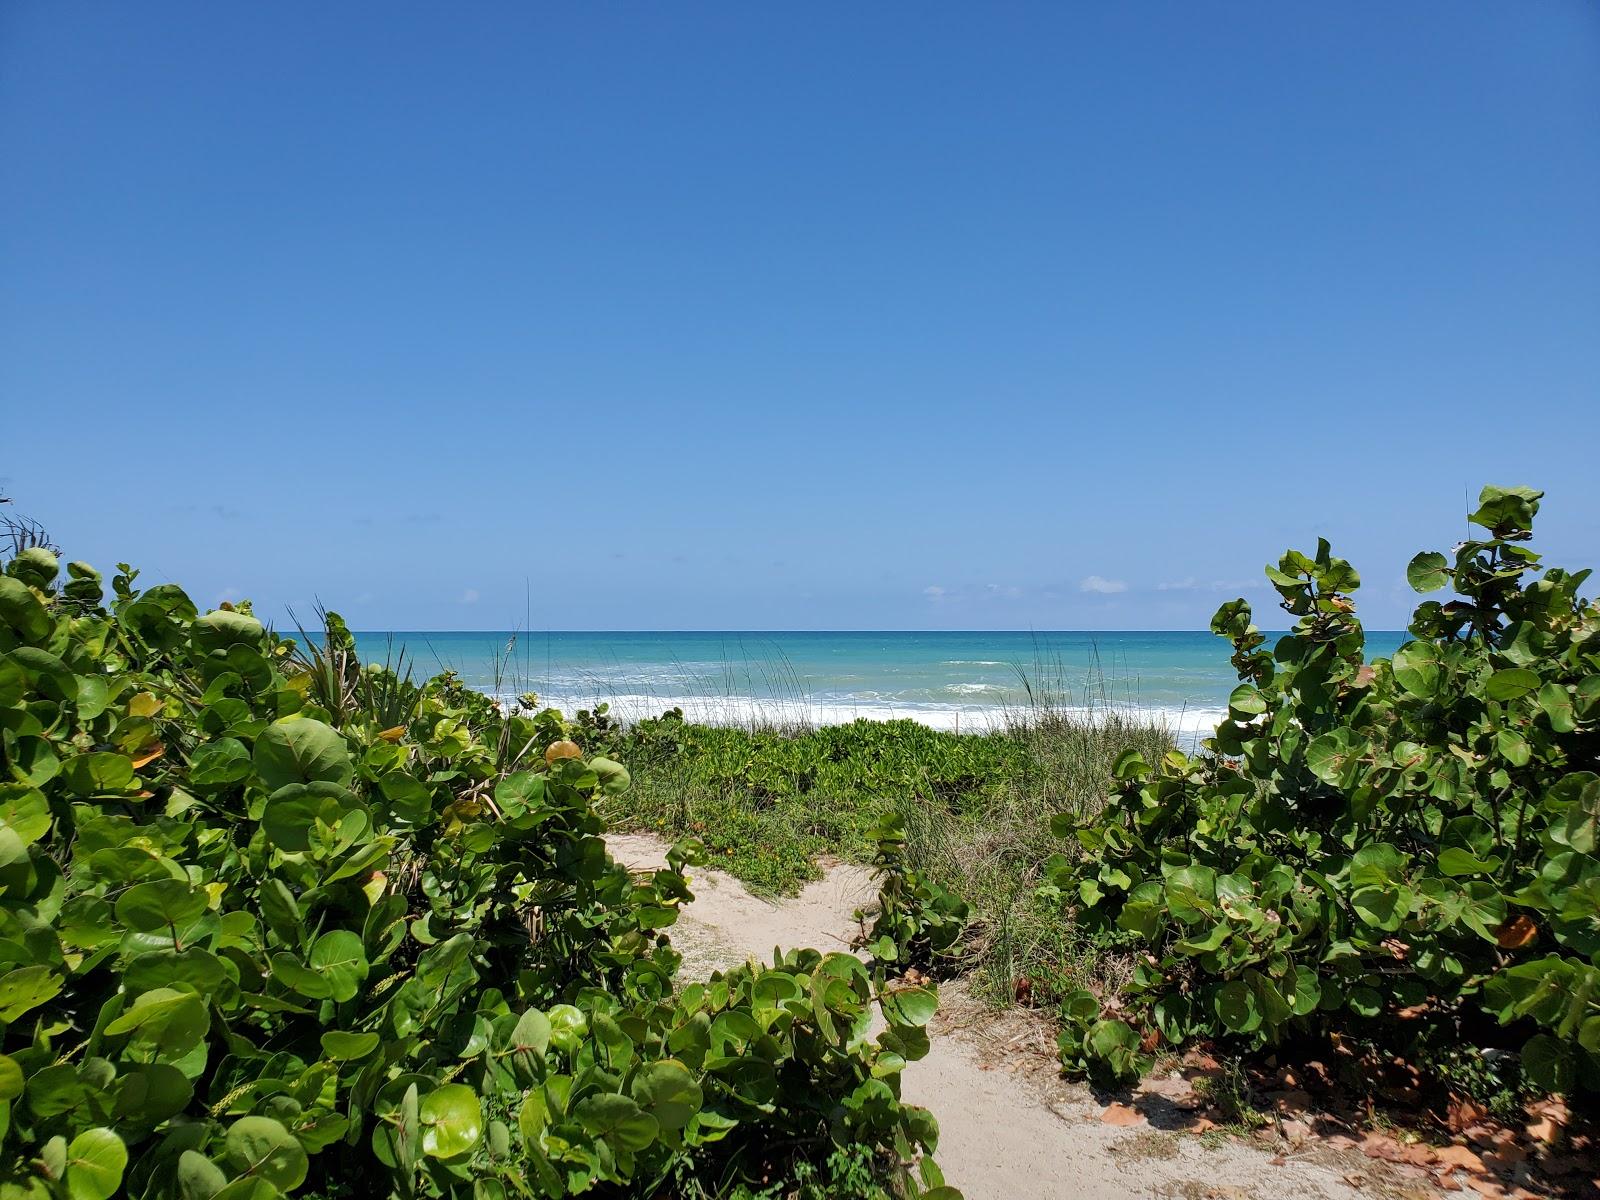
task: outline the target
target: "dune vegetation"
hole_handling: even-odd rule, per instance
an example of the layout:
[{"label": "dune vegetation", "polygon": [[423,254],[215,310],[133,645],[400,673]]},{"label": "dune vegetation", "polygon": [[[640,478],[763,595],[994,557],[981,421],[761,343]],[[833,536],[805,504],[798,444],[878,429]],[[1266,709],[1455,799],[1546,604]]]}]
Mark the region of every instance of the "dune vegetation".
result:
[{"label": "dune vegetation", "polygon": [[690,891],[684,871],[702,852],[684,841],[661,870],[636,876],[609,859],[597,805],[627,789],[626,768],[577,744],[559,713],[507,711],[447,676],[419,684],[382,666],[361,663],[336,617],[310,645],[277,637],[244,606],[202,614],[176,585],[139,588],[135,571],[119,567],[106,598],[95,570],[29,544],[6,562],[0,588],[0,1195],[102,1200],[114,1195],[265,1200],[275,1196],[775,1195],[951,1196],[930,1156],[938,1130],[929,1112],[898,1102],[898,1072],[926,1051],[932,991],[891,983],[850,954],[803,951],[685,984],[667,934]]},{"label": "dune vegetation", "polygon": [[[363,663],[335,613],[312,637],[275,634],[244,604],[202,614],[180,588],[61,562],[36,529],[15,536],[0,590],[0,1197],[267,1199],[277,1196],[957,1197],[936,1166],[936,1115],[900,1100],[900,1072],[927,1053],[938,980],[962,973],[994,1004],[1023,1003],[1054,1018],[1064,1071],[1118,1086],[1192,1046],[1220,1055],[1332,1060],[1349,1088],[1382,1095],[1398,1071],[1421,1104],[1464,1105],[1506,1121],[1551,1095],[1585,1107],[1600,1083],[1600,614],[1582,592],[1589,574],[1544,567],[1529,545],[1539,492],[1486,487],[1472,519],[1483,535],[1409,564],[1421,602],[1399,651],[1369,660],[1352,596],[1361,580],[1325,543],[1267,570],[1294,630],[1270,643],[1241,599],[1215,615],[1241,680],[1213,737],[1189,749],[1137,718],[1040,705],[985,733],[952,734],[901,721],[796,729],[712,728],[670,713],[623,728],[601,708],[574,714],[491,700],[447,673],[418,683],[397,663]],[[776,897],[813,876],[823,855],[875,865],[881,890],[854,954],[795,950],[703,979],[683,978],[670,931],[693,890],[688,868],[709,863]],[[621,825],[673,842],[666,868],[634,873],[610,859],[604,834]]]}]

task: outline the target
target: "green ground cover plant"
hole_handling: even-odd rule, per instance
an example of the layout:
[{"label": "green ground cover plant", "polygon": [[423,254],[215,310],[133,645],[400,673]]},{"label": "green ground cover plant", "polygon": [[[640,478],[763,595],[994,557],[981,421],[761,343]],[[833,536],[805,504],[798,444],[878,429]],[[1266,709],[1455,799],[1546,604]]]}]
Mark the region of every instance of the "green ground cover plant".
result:
[{"label": "green ground cover plant", "polygon": [[[799,951],[680,987],[668,931],[689,893],[683,869],[701,850],[680,842],[664,870],[637,877],[608,858],[597,804],[626,791],[627,769],[572,739],[584,729],[549,711],[506,710],[447,675],[417,684],[389,666],[362,663],[335,615],[312,643],[277,637],[244,608],[202,614],[176,585],[137,589],[135,572],[122,566],[105,598],[100,576],[37,545],[19,549],[0,574],[0,1198],[266,1200],[277,1196],[392,1197],[834,1195],[953,1197],[930,1159],[937,1128],[927,1111],[899,1103],[898,1072],[926,1051],[932,991],[887,984],[852,956]],[[876,1012],[888,1022],[876,1039],[866,1034]]]},{"label": "green ground cover plant", "polygon": [[702,838],[712,863],[762,892],[787,893],[818,874],[816,859],[828,855],[868,864],[876,851],[876,822],[905,803],[933,803],[953,816],[980,811],[1031,768],[1022,744],[998,735],[960,735],[939,731],[909,720],[787,729],[708,726],[686,722],[677,710],[614,733],[607,751],[628,765],[635,783],[629,794],[615,805],[619,818],[647,829]]},{"label": "green ground cover plant", "polygon": [[1123,1079],[1139,1073],[1147,1046],[1209,1038],[1251,1049],[1336,1033],[1424,1063],[1442,1047],[1514,1053],[1526,1088],[1552,1094],[1600,1086],[1600,861],[1596,858],[1600,752],[1600,611],[1579,593],[1590,572],[1545,568],[1528,545],[1540,492],[1488,487],[1470,521],[1483,532],[1446,554],[1419,553],[1407,573],[1418,593],[1455,592],[1417,607],[1407,642],[1389,658],[1368,661],[1353,601],[1359,575],[1323,543],[1314,557],[1292,551],[1267,573],[1296,627],[1269,648],[1242,599],[1222,606],[1212,628],[1231,641],[1240,679],[1225,719],[1199,755],[1125,753],[1110,804],[1086,821],[1064,813],[1055,825],[1078,849],[1053,861],[1051,885],[1075,907],[1076,926],[1102,950],[1131,958],[1132,974],[1117,992],[1085,988],[1064,998],[1061,1049],[1067,1066]]},{"label": "green ground cover plant", "polygon": [[755,729],[694,725],[675,712],[620,729],[602,711],[582,714],[585,744],[600,745],[630,768],[634,787],[606,807],[619,822],[672,836],[702,837],[711,863],[760,891],[786,893],[817,874],[817,858],[830,855],[884,869],[885,894],[869,940],[888,938],[897,948],[885,963],[970,970],[985,993],[1008,1002],[1021,990],[1040,1005],[1075,988],[1104,962],[1085,950],[1058,897],[1040,892],[1053,842],[1047,822],[1064,811],[1086,818],[1103,804],[1113,764],[1129,748],[1156,760],[1174,744],[1165,728],[1135,715],[1065,703],[1058,691],[1032,684],[1033,701],[987,732],[957,734],[908,721],[863,721],[819,728]]}]

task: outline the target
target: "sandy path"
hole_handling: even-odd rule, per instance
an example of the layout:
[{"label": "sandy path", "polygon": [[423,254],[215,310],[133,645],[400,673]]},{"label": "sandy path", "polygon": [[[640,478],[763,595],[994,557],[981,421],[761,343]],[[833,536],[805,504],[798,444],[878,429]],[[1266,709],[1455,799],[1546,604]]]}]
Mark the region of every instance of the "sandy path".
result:
[{"label": "sandy path", "polygon": [[[995,1014],[967,998],[959,983],[941,988],[941,1012],[932,1025],[932,1052],[903,1073],[903,1098],[931,1109],[941,1124],[937,1157],[948,1181],[970,1200],[1147,1200],[1265,1200],[1292,1195],[1299,1200],[1347,1200],[1364,1195],[1395,1195],[1351,1186],[1368,1175],[1371,1162],[1326,1151],[1315,1160],[1239,1139],[1209,1140],[1141,1125],[1122,1127],[1101,1120],[1105,1108],[1086,1087],[1063,1082],[1055,1070],[1049,1031],[1037,1017],[1019,1010]],[[691,870],[694,898],[670,933],[685,959],[683,974],[694,979],[754,956],[769,961],[774,948],[846,949],[858,928],[853,913],[876,897],[871,873],[858,866],[838,864],[794,898],[773,903],[753,896],[739,881],[714,870]],[[608,839],[613,857],[637,870],[665,866],[665,844],[647,835],[616,835]]]}]

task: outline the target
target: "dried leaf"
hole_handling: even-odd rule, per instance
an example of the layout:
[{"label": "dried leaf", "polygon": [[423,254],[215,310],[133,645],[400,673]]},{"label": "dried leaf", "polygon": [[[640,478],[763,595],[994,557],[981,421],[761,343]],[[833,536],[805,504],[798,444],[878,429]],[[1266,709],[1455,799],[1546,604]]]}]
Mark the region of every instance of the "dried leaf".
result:
[{"label": "dried leaf", "polygon": [[1131,1126],[1145,1123],[1146,1118],[1136,1110],[1120,1103],[1113,1103],[1106,1108],[1101,1116],[1102,1122],[1116,1126]]},{"label": "dried leaf", "polygon": [[1450,1167],[1464,1169],[1477,1174],[1484,1174],[1486,1169],[1482,1160],[1476,1153],[1464,1146],[1451,1145],[1437,1149],[1436,1156],[1438,1161]]},{"label": "dried leaf", "polygon": [[164,755],[166,746],[158,742],[149,747],[138,756],[132,759],[132,765],[135,770],[140,769]]},{"label": "dried leaf", "polygon": [[1538,929],[1536,924],[1527,914],[1517,914],[1500,926],[1496,931],[1496,942],[1502,949],[1520,949],[1533,943],[1538,938]]}]

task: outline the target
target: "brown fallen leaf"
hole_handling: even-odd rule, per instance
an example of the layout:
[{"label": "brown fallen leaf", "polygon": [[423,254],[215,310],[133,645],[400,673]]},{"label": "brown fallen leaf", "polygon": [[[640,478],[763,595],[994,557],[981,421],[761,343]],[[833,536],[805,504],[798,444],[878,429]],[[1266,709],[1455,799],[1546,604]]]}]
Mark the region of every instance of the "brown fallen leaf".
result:
[{"label": "brown fallen leaf", "polygon": [[1528,1104],[1525,1109],[1532,1119],[1526,1128],[1527,1137],[1547,1145],[1556,1142],[1571,1118],[1570,1110],[1564,1102],[1554,1097]]},{"label": "brown fallen leaf", "polygon": [[1404,1147],[1402,1153],[1406,1162],[1418,1166],[1426,1166],[1438,1161],[1438,1155],[1434,1148],[1423,1143],[1416,1143]]},{"label": "brown fallen leaf", "polygon": [[1102,1122],[1116,1126],[1130,1126],[1146,1123],[1146,1118],[1136,1110],[1120,1103],[1113,1103],[1106,1108],[1101,1115]]},{"label": "brown fallen leaf", "polygon": [[1311,1125],[1304,1121],[1293,1119],[1287,1119],[1281,1122],[1281,1132],[1284,1138],[1294,1145],[1298,1145],[1308,1141],[1313,1137],[1313,1131]]},{"label": "brown fallen leaf", "polygon": [[1503,1126],[1486,1123],[1470,1126],[1463,1131],[1469,1142],[1476,1146],[1496,1149],[1514,1144],[1516,1140],[1515,1132]]},{"label": "brown fallen leaf", "polygon": [[135,770],[139,769],[160,758],[165,752],[165,746],[160,743],[155,743],[144,751],[137,757],[132,760],[132,765]]},{"label": "brown fallen leaf", "polygon": [[1436,1160],[1452,1168],[1461,1168],[1480,1175],[1485,1172],[1483,1161],[1476,1153],[1464,1146],[1451,1145],[1438,1148],[1435,1152]]},{"label": "brown fallen leaf", "polygon": [[1405,1149],[1392,1139],[1370,1132],[1360,1142],[1358,1148],[1368,1157],[1394,1163],[1405,1163]]},{"label": "brown fallen leaf", "polygon": [[1452,1095],[1447,1106],[1446,1123],[1452,1133],[1462,1133],[1467,1127],[1480,1123],[1488,1114],[1487,1108],[1470,1098]]},{"label": "brown fallen leaf", "polygon": [[1538,929],[1536,923],[1527,914],[1516,914],[1496,929],[1496,942],[1502,949],[1518,949],[1529,945],[1538,939]]},{"label": "brown fallen leaf", "polygon": [[1287,1091],[1270,1093],[1268,1098],[1273,1101],[1275,1110],[1280,1113],[1302,1112],[1312,1105],[1312,1098],[1308,1092],[1300,1089],[1292,1089]]},{"label": "brown fallen leaf", "polygon": [[1482,1156],[1485,1164],[1490,1170],[1507,1175],[1511,1174],[1517,1164],[1527,1159],[1527,1151],[1520,1146],[1511,1145],[1488,1152]]}]

